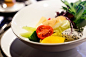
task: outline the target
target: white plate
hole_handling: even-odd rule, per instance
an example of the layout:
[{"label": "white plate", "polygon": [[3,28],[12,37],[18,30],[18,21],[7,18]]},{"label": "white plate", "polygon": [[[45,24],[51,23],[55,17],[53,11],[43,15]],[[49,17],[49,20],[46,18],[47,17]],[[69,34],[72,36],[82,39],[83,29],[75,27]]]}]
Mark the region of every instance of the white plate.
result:
[{"label": "white plate", "polygon": [[[19,54],[18,56],[21,56],[24,57],[25,56],[25,57],[41,57],[42,56],[42,57],[45,57],[46,56],[46,57],[58,57],[59,56],[59,57],[63,57],[64,56],[64,57],[86,57],[86,42],[82,43],[81,45],[75,48],[67,51],[64,51],[64,52],[54,52],[54,53],[53,52],[44,52],[44,51],[39,51],[39,50],[37,50],[25,45],[25,44],[22,43],[22,42],[16,38],[16,36],[13,33],[11,29],[11,28],[3,36],[1,40],[1,47],[3,51],[8,57],[11,57],[10,52],[11,50],[10,50],[10,46],[13,52],[15,52],[16,54]],[[15,55],[13,56],[12,57],[15,57]],[[20,52],[22,53],[20,54]],[[15,40],[15,39],[17,39]],[[13,43],[13,42],[15,42]],[[27,53],[29,53],[27,54]],[[21,51],[22,51],[22,52]],[[13,53],[12,53],[13,54]],[[34,54],[34,55],[33,55]]]},{"label": "white plate", "polygon": [[2,8],[0,4],[0,12],[6,12],[4,13],[9,12],[15,12],[19,10],[25,6],[24,3],[17,3],[17,2],[13,5],[15,6],[4,8]]},{"label": "white plate", "polygon": [[9,57],[11,57],[9,50],[11,49],[9,49],[11,44],[14,40],[16,37],[13,33],[11,29],[11,28],[5,33],[4,34],[1,39],[1,47],[5,54]]}]

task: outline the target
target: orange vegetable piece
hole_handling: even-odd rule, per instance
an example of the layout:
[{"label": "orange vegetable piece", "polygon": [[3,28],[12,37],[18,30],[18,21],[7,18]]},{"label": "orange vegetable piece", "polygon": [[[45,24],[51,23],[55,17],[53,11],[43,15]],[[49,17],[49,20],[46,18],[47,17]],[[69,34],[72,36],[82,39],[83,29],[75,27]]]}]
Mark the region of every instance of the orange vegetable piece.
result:
[{"label": "orange vegetable piece", "polygon": [[50,36],[45,38],[39,43],[64,43],[65,38],[58,36]]}]

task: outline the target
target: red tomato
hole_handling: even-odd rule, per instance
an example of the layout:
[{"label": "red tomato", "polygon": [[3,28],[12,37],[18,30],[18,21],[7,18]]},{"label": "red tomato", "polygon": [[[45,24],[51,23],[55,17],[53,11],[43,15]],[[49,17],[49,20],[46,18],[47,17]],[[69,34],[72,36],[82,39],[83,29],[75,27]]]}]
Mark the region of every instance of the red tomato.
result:
[{"label": "red tomato", "polygon": [[50,20],[51,20],[51,18],[47,19]]},{"label": "red tomato", "polygon": [[43,39],[53,34],[53,28],[51,26],[45,25],[40,25],[37,29],[36,31],[38,38]]}]

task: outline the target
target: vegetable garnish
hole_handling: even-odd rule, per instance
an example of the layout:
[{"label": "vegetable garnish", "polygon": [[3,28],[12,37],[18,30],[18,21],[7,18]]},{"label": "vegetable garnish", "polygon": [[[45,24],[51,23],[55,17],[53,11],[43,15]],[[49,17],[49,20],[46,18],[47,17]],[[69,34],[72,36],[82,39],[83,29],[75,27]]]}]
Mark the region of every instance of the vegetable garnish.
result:
[{"label": "vegetable garnish", "polygon": [[37,35],[40,39],[43,39],[53,34],[53,28],[51,26],[45,25],[40,25],[37,29],[36,31]]},{"label": "vegetable garnish", "polygon": [[63,0],[65,1],[61,0],[66,6],[65,8],[63,5],[63,9],[67,11],[65,12],[68,12],[74,16],[74,19],[69,19],[75,23],[76,24],[72,24],[77,27],[77,29],[83,28],[86,24],[86,1],[82,1],[80,0],[73,3],[69,3],[65,0]]}]

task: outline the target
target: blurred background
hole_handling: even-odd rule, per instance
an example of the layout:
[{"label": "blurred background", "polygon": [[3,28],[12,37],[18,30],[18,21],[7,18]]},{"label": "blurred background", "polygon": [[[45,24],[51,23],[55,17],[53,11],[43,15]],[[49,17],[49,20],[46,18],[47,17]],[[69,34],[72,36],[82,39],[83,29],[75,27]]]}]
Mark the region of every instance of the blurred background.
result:
[{"label": "blurred background", "polygon": [[32,4],[30,3],[35,3],[37,1],[41,1],[39,0],[0,0],[0,29],[4,27],[9,23],[11,22],[9,21],[11,21],[13,16],[22,8],[26,6]]},{"label": "blurred background", "polygon": [[[21,9],[33,3],[39,2],[39,1],[42,1],[42,0],[0,0],[0,40],[2,36],[5,33],[6,30],[8,30],[11,27],[11,21],[12,21],[13,16]],[[0,48],[0,57],[6,57],[6,55],[3,53],[2,49]],[[0,43],[1,43],[1,42]],[[1,45],[1,44],[0,44]]]}]

